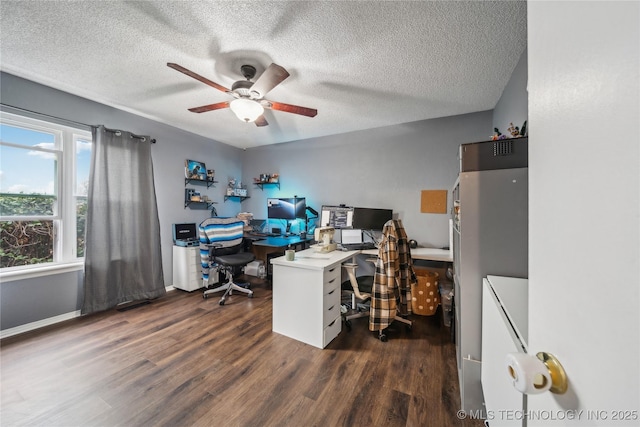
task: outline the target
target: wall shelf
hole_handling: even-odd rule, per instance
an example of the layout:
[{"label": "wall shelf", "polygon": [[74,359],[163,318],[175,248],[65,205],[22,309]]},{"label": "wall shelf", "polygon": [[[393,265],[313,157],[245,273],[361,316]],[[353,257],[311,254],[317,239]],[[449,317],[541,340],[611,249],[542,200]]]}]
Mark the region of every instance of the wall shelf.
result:
[{"label": "wall shelf", "polygon": [[213,184],[219,182],[214,180],[212,181],[208,180],[204,181],[206,180],[195,179],[185,178],[185,186],[191,183],[206,184],[207,188],[208,188],[214,185]]},{"label": "wall shelf", "polygon": [[191,205],[194,207],[206,207],[206,209],[215,211],[215,207],[213,205],[217,203],[209,199],[205,201],[206,200],[200,200],[198,201],[189,199],[192,195],[188,192],[195,193],[195,188],[187,188],[187,185],[190,184],[206,185],[207,189],[215,185],[214,184],[218,182],[213,179],[214,178],[212,175],[211,179],[202,180],[202,179],[185,178],[185,194],[184,207],[185,209]]},{"label": "wall shelf", "polygon": [[248,196],[239,196],[229,195],[225,195],[224,198],[225,203],[228,199],[237,199],[241,202],[250,197]]},{"label": "wall shelf", "polygon": [[216,205],[217,203],[218,202],[208,201],[210,202],[200,201],[189,201],[185,200],[184,205],[185,210],[189,205],[193,204],[202,206],[205,205],[206,205],[207,209],[211,209],[215,203]]},{"label": "wall shelf", "polygon": [[280,183],[279,181],[277,182],[254,182],[254,185],[258,186],[262,191],[264,191],[263,188],[265,185],[276,185],[280,190]]}]

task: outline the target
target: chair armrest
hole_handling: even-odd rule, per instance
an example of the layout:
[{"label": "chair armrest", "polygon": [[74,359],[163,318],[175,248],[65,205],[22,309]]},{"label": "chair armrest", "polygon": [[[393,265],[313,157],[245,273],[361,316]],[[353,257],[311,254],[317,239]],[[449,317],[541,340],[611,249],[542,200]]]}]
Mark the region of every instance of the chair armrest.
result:
[{"label": "chair armrest", "polygon": [[222,247],[222,244],[218,243],[210,243],[205,245],[207,246],[210,259],[214,258],[216,249]]},{"label": "chair armrest", "polygon": [[343,263],[342,265],[347,271],[353,291],[356,297],[361,300],[365,301],[371,298],[371,294],[362,292],[360,291],[358,282],[355,273],[355,271],[358,265],[354,263]]}]

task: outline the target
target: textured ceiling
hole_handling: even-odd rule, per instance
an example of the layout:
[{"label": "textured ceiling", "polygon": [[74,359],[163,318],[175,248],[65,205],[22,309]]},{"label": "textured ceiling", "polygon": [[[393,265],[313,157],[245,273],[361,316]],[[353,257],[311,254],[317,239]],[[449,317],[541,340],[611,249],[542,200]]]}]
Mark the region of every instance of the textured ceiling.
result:
[{"label": "textured ceiling", "polygon": [[[492,109],[496,104],[526,45],[526,1],[308,1],[199,1],[0,1],[0,70],[165,123],[234,146],[245,148]],[[259,75],[272,61],[286,68],[291,76],[267,94],[267,99],[318,109],[317,117],[311,118],[278,111],[264,111],[270,126],[260,127],[239,121],[229,109],[196,114],[187,108],[230,100],[230,96],[165,66],[169,62],[177,63],[227,88],[242,78],[239,67],[244,63],[256,66]]]}]

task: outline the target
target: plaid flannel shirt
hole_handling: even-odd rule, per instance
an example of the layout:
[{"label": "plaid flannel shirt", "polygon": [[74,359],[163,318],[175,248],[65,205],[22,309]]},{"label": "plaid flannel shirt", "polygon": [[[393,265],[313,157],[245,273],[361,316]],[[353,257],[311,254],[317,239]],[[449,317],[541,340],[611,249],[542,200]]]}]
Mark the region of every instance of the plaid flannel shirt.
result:
[{"label": "plaid flannel shirt", "polygon": [[382,239],[380,243],[372,292],[369,327],[371,331],[383,330],[391,324],[397,314],[406,315],[411,314],[411,283],[417,283],[417,279],[413,269],[410,249],[406,233],[400,220],[390,220],[384,225]]}]

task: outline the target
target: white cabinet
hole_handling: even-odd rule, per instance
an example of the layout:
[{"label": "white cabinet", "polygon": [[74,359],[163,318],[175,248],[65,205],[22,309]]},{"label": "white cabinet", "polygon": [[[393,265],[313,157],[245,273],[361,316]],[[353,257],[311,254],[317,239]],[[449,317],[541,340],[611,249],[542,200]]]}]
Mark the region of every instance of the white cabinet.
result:
[{"label": "white cabinet", "polygon": [[326,254],[318,254],[312,249],[297,252],[295,261],[288,261],[283,257],[272,259],[273,269],[273,331],[319,348],[325,348],[341,331],[341,266],[342,262],[356,255],[359,251],[336,251]]},{"label": "white cabinet", "polygon": [[517,391],[514,387],[506,367],[505,361],[507,353],[526,353],[527,347],[528,317],[528,281],[524,279],[506,277],[488,276],[483,282],[482,307],[482,355],[481,380],[486,408],[487,419],[491,427],[518,427],[527,426],[524,418],[527,401],[527,396]]},{"label": "white cabinet", "polygon": [[488,275],[524,278],[528,276],[528,255],[527,251],[528,231],[527,206],[528,174],[527,167],[521,168],[462,172],[453,191],[454,199],[459,202],[459,221],[455,221],[453,238],[455,326],[457,359],[461,398],[461,408],[467,412],[483,410],[483,398],[481,380],[482,358],[481,328],[482,322],[482,279]]},{"label": "white cabinet", "polygon": [[199,250],[199,246],[183,247],[173,245],[173,287],[188,291],[193,291],[202,288],[202,282],[201,263]]}]

